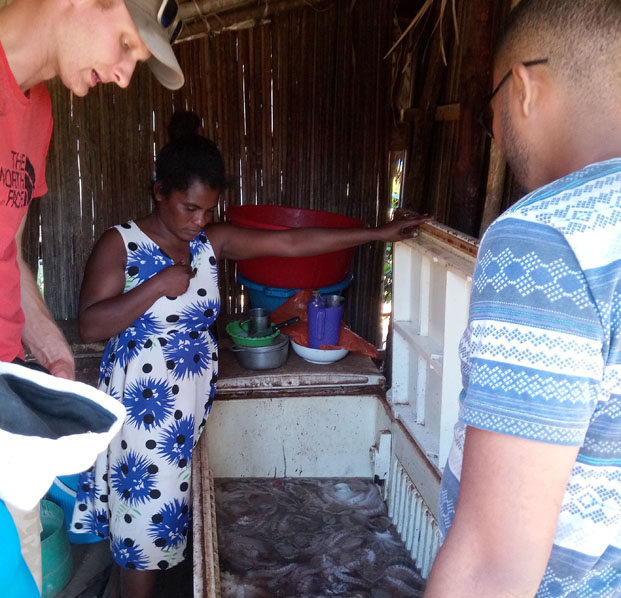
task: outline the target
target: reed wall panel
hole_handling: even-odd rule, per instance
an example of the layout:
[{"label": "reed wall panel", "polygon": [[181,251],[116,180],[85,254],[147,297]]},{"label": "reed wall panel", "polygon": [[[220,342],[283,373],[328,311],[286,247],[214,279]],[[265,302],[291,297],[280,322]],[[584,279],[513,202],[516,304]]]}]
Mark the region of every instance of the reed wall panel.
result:
[{"label": "reed wall panel", "polygon": [[[91,248],[105,228],[146,213],[151,208],[150,185],[153,176],[155,151],[167,141],[166,126],[175,109],[192,109],[203,117],[204,133],[214,139],[223,153],[231,183],[221,198],[220,214],[229,206],[242,203],[294,206],[338,212],[374,225],[386,221],[390,203],[388,160],[390,125],[390,60],[382,59],[391,45],[392,2],[372,0],[333,0],[316,9],[309,6],[271,16],[268,21],[253,28],[211,35],[176,45],[177,55],[186,75],[186,85],[177,92],[167,91],[156,82],[145,65],[139,65],[129,88],[99,87],[84,98],[73,97],[55,80],[48,85],[53,99],[55,126],[48,164],[48,194],[40,203],[41,245],[38,249],[38,214],[34,209],[29,222],[27,252],[34,266],[38,254],[43,258],[46,300],[57,319],[76,318],[82,273]],[[346,317],[356,332],[378,343],[384,248],[379,243],[359,248],[353,267],[355,282],[348,292]],[[239,312],[247,303],[235,281],[235,263],[224,263],[221,268],[222,301],[227,313]]]}]

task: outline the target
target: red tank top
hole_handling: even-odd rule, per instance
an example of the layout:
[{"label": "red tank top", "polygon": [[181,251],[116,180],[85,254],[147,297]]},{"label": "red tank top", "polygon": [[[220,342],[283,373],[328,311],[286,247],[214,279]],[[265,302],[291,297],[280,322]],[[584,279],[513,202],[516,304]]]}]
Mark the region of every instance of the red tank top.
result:
[{"label": "red tank top", "polygon": [[43,83],[31,88],[26,96],[21,91],[9,67],[4,50],[0,43],[0,361],[10,361],[18,356],[23,357],[21,338],[24,317],[21,307],[20,278],[16,257],[17,253],[15,235],[33,197],[40,197],[47,192],[45,177],[45,162],[52,130],[51,102],[47,89]]}]

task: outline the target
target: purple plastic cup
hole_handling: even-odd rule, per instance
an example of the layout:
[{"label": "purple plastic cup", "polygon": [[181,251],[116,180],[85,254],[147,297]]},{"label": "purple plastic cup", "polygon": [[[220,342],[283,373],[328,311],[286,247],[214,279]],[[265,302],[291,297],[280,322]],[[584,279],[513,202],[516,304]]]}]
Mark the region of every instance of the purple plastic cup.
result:
[{"label": "purple plastic cup", "polygon": [[309,344],[311,348],[318,349],[323,345],[337,345],[339,339],[341,322],[342,318],[344,297],[337,295],[327,295],[323,297],[325,306],[319,306],[309,303],[307,312],[308,314],[308,322]]}]

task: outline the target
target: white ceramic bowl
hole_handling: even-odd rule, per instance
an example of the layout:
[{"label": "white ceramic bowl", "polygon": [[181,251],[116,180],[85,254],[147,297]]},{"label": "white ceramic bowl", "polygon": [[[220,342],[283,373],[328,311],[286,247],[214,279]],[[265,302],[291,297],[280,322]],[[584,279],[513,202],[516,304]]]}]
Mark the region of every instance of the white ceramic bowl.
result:
[{"label": "white ceramic bowl", "polygon": [[315,349],[306,347],[297,343],[292,338],[291,343],[294,352],[308,362],[316,364],[326,364],[333,363],[345,357],[350,352],[346,349]]}]

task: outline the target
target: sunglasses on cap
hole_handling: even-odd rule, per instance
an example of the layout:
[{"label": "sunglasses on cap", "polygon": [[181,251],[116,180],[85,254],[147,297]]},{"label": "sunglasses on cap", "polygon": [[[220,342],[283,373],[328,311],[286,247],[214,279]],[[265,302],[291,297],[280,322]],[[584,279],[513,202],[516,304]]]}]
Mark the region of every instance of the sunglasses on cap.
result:
[{"label": "sunglasses on cap", "polygon": [[179,35],[183,27],[183,21],[179,18],[169,29],[169,42],[171,45],[175,42]]},{"label": "sunglasses on cap", "polygon": [[163,0],[158,11],[157,15],[157,19],[160,25],[165,29],[166,29],[174,23],[177,15],[178,9],[177,0]]},{"label": "sunglasses on cap", "polygon": [[183,27],[183,22],[181,19],[177,19],[178,9],[178,5],[176,0],[163,0],[158,11],[157,20],[162,27],[168,30],[169,36],[169,43],[172,44],[176,41]]}]

